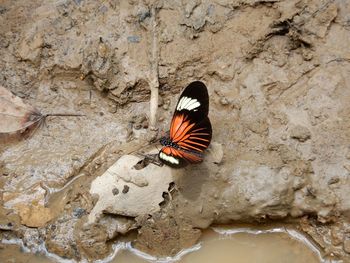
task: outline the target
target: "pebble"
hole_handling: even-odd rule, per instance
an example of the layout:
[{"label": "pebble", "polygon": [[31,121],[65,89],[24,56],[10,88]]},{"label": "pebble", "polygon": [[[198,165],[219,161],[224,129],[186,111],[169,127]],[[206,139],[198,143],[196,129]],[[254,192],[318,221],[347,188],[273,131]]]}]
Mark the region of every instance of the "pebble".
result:
[{"label": "pebble", "polygon": [[334,178],[329,179],[328,184],[329,185],[335,184],[339,182],[341,180],[337,177],[332,177]]},{"label": "pebble", "polygon": [[125,185],[124,186],[124,187],[122,191],[123,195],[124,194],[128,193],[129,189],[129,186]]},{"label": "pebble", "polygon": [[350,254],[350,238],[348,237],[346,238],[345,239],[343,244],[343,248],[346,253]]},{"label": "pebble", "polygon": [[120,191],[116,188],[113,188],[112,193],[113,195],[117,195],[119,192]]},{"label": "pebble", "polygon": [[105,58],[107,57],[108,53],[108,46],[104,43],[100,43],[98,47],[98,53],[100,57]]},{"label": "pebble", "polygon": [[128,36],[127,39],[128,42],[131,43],[139,43],[141,39],[140,38],[139,36]]},{"label": "pebble", "polygon": [[82,208],[78,207],[79,208],[75,208],[73,211],[73,216],[77,218],[81,218],[86,212],[86,210]]},{"label": "pebble", "polygon": [[228,105],[229,103],[229,101],[224,97],[223,96],[220,100],[220,104],[223,105]]},{"label": "pebble", "polygon": [[311,133],[308,128],[305,127],[300,125],[298,125],[294,127],[290,130],[290,137],[297,140],[301,142],[304,142],[311,138]]}]

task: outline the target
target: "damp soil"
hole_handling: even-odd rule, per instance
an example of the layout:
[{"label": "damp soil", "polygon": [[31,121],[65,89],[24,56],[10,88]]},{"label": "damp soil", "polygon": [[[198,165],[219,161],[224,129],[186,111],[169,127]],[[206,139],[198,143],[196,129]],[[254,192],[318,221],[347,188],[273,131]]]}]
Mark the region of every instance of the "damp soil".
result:
[{"label": "damp soil", "polygon": [[[0,5],[0,85],[44,113],[72,113],[85,115],[77,118],[51,117],[30,138],[0,142],[0,238],[4,247],[0,252],[7,256],[19,250],[6,244],[5,240],[19,240],[33,253],[45,249],[53,255],[77,262],[84,260],[97,261],[111,254],[115,245],[127,235],[136,235],[133,245],[138,250],[156,257],[174,257],[179,251],[195,246],[210,226],[241,222],[259,226],[273,222],[292,226],[308,236],[326,258],[342,262],[350,262],[350,88],[350,4],[341,0],[277,0],[265,1],[255,0],[147,1],[33,0],[23,1],[1,0]],[[202,80],[208,88],[210,103],[209,117],[213,128],[213,139],[202,164],[175,170],[150,162],[149,154],[157,154],[157,139],[167,131],[180,91],[194,80]],[[203,251],[223,247],[232,242],[239,247],[236,238],[222,240],[213,236],[203,243]],[[257,246],[264,245],[261,251],[273,249],[261,240],[285,234],[267,234],[263,238],[241,233],[240,239]],[[292,243],[281,241],[293,253]],[[194,257],[201,250],[185,257]],[[135,257],[123,251],[125,257]]]}]

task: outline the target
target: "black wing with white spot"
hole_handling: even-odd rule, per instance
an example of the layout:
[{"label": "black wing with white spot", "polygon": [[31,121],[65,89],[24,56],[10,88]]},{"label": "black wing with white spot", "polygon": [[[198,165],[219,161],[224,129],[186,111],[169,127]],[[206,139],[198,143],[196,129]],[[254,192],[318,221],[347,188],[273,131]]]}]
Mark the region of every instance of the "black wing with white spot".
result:
[{"label": "black wing with white spot", "polygon": [[209,98],[207,88],[204,83],[198,81],[194,81],[185,88],[180,97],[176,106],[173,118],[181,113],[183,113],[188,116],[191,120],[200,122],[203,119],[208,115],[209,107]]}]

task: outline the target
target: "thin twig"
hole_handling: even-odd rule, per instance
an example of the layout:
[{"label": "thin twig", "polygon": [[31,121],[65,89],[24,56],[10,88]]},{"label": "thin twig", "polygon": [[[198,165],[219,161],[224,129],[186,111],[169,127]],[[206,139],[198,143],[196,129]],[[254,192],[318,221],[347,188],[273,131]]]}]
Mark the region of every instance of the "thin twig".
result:
[{"label": "thin twig", "polygon": [[58,114],[54,113],[52,114],[50,113],[48,114],[43,115],[44,118],[54,116],[65,116],[69,117],[70,116],[85,116],[87,115],[81,114],[71,114],[57,113]]},{"label": "thin twig", "polygon": [[159,97],[158,90],[159,85],[158,76],[158,67],[159,61],[158,46],[157,23],[157,14],[156,5],[155,3],[152,7],[151,11],[152,27],[152,45],[151,64],[150,89],[151,93],[150,102],[150,129],[155,130],[156,128],[157,117],[158,101],[158,95]]}]

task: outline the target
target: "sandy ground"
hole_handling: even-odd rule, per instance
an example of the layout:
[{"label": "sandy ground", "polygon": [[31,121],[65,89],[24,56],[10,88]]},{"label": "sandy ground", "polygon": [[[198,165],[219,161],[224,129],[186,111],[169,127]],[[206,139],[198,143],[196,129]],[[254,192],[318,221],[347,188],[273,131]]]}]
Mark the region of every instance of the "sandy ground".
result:
[{"label": "sandy ground", "polygon": [[[1,144],[0,168],[1,182],[0,237],[4,239],[19,238],[33,251],[43,242],[49,251],[63,257],[77,259],[87,258],[91,260],[102,258],[110,253],[111,244],[127,233],[137,233],[135,247],[153,255],[175,255],[181,248],[192,246],[209,225],[235,222],[266,223],[271,221],[290,222],[310,236],[324,251],[324,255],[346,262],[350,260],[350,178],[350,4],[345,1],[292,0],[190,1],[135,1],[41,0],[19,1],[1,0],[0,5],[0,84],[45,113],[82,113],[85,117],[48,119],[46,125],[27,140]],[[150,129],[149,101],[151,92],[159,83],[159,99],[155,126],[161,131],[167,131],[179,91],[193,80],[202,80],[208,86],[210,97],[210,117],[213,128],[213,143],[203,164],[176,171],[150,164],[146,168],[129,173],[135,163],[119,161],[133,151],[140,151],[156,133]],[[112,175],[105,172],[114,164],[119,167]],[[138,202],[143,202],[145,209],[133,209]],[[115,206],[110,203],[114,195],[118,199]],[[158,173],[167,180],[153,179]],[[112,185],[116,186],[109,191],[100,191]]]}]

